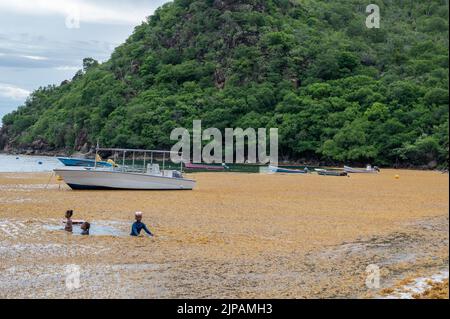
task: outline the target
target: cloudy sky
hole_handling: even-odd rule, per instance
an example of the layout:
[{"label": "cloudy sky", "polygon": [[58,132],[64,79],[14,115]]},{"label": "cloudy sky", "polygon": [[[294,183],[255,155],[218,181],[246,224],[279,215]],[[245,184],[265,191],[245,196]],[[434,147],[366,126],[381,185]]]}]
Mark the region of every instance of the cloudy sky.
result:
[{"label": "cloudy sky", "polygon": [[114,48],[125,40],[132,32],[135,26],[139,24],[158,7],[169,0],[0,0],[0,119],[6,114],[23,104],[30,92],[40,87],[50,84],[58,84],[64,80],[72,78],[75,72],[80,69],[83,57],[92,57],[100,61],[107,60]]}]

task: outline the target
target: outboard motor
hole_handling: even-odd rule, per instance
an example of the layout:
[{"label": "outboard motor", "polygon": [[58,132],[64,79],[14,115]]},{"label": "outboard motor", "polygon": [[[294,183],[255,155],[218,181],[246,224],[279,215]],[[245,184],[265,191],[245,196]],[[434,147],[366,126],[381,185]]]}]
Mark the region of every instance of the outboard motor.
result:
[{"label": "outboard motor", "polygon": [[181,172],[179,171],[173,171],[173,173],[172,177],[177,178],[183,178],[183,176]]}]

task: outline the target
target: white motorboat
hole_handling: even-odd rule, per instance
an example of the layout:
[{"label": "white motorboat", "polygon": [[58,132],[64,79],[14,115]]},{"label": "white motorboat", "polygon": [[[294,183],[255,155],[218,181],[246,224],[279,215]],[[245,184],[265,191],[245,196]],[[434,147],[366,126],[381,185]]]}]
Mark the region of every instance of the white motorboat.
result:
[{"label": "white motorboat", "polygon": [[372,168],[371,164],[366,167],[366,169],[361,169],[353,168],[348,166],[344,166],[344,171],[347,173],[364,173],[375,174],[380,172],[380,169],[377,167],[376,166]]},{"label": "white motorboat", "polygon": [[[103,167],[83,167],[54,169],[55,174],[61,177],[68,186],[75,190],[193,190],[196,185],[196,181],[184,178],[181,171],[169,170],[165,170],[165,156],[171,152],[157,151],[115,149],[98,149],[97,154],[99,151],[116,152],[123,152],[123,166],[107,168]],[[144,164],[140,169],[136,167],[134,157],[137,152],[144,152]],[[156,153],[164,156],[163,163],[163,168],[161,171],[159,164],[153,164],[153,155]],[[133,165],[129,166],[125,165],[125,159],[126,153],[133,153]],[[146,155],[151,152],[151,163],[146,163]]]},{"label": "white motorboat", "polygon": [[281,168],[277,166],[270,165],[268,168],[268,169],[270,173],[277,173],[296,174],[306,174],[309,172],[306,168],[302,170],[293,169]]}]

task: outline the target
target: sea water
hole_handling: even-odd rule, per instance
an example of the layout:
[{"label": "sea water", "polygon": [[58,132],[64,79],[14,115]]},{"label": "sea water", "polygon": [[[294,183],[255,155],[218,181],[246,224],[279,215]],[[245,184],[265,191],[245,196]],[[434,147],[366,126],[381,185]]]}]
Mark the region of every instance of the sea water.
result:
[{"label": "sea water", "polygon": [[[99,222],[92,222],[90,229],[90,236],[108,236],[123,237],[128,235],[128,232],[125,231],[123,225],[121,225],[120,230],[116,225],[109,223],[108,224]],[[62,224],[60,225],[44,225],[44,230],[55,231],[59,231],[64,232],[64,225]],[[72,235],[81,235],[82,231],[80,225],[73,225],[73,230]],[[131,230],[131,225],[130,228]]]},{"label": "sea water", "polygon": [[63,164],[55,157],[32,156],[12,155],[8,155],[0,154],[0,173],[3,172],[11,173],[16,172],[21,172],[25,173],[32,172],[50,172],[54,169],[63,167]]}]

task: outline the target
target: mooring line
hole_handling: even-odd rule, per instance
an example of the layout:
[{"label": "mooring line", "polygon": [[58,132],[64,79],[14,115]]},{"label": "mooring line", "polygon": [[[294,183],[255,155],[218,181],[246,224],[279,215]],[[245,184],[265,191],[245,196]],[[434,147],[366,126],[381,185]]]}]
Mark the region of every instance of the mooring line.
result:
[{"label": "mooring line", "polygon": [[46,186],[45,189],[48,189],[49,183],[50,185],[51,180],[55,174],[54,172],[53,172],[50,177]]}]

